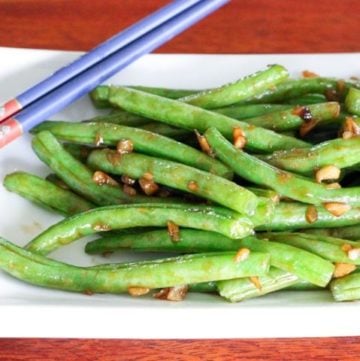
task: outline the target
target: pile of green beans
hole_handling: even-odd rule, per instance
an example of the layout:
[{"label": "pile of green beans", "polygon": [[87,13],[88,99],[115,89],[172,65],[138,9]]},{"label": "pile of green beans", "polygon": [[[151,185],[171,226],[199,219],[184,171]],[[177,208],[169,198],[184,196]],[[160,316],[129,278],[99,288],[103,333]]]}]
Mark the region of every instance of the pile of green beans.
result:
[{"label": "pile of green beans", "polygon": [[[19,171],[5,176],[4,188],[65,217],[29,241],[25,247],[20,247],[0,237],[0,269],[21,280],[40,286],[81,293],[128,293],[132,296],[151,294],[157,298],[175,301],[184,299],[187,292],[213,293],[230,302],[238,302],[278,291],[323,289],[332,293],[336,302],[360,299],[360,194],[358,178],[360,167],[360,85],[355,82],[315,76],[310,78],[291,79],[284,66],[272,65],[263,70],[217,88],[194,90],[139,86],[99,86],[89,94],[96,108],[110,109],[109,114],[72,122],[46,121],[34,128],[32,146],[39,159],[49,167],[49,176],[45,179],[30,173]],[[87,235],[94,238],[85,245],[85,252],[90,255],[106,255],[123,250],[136,252],[171,253],[172,257],[128,263],[113,263],[81,267],[53,260],[50,253]]]}]

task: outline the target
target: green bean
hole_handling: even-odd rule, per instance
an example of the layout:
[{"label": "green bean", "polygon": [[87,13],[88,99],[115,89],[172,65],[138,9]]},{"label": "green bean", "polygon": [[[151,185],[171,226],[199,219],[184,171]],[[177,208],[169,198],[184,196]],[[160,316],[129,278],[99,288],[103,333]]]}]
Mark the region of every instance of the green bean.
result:
[{"label": "green bean", "polygon": [[[341,93],[339,80],[330,78],[315,77],[313,78],[289,79],[281,82],[258,95],[252,97],[244,102],[249,104],[283,102],[287,101],[288,104],[309,104],[316,101],[320,102],[327,101],[323,94],[330,90],[339,92],[340,97],[345,95]],[[203,92],[211,91],[212,89],[195,90],[185,89],[178,89],[160,88],[144,86],[128,86],[128,87],[148,93],[171,99],[177,99]],[[90,95],[96,107],[110,107],[108,100],[109,92],[109,86],[100,86],[93,91]],[[346,94],[348,87],[360,88],[360,84],[357,82],[348,81],[344,83],[345,88],[343,92]]]},{"label": "green bean", "polygon": [[350,167],[360,163],[359,157],[360,147],[360,137],[355,137],[348,139],[344,139],[340,138],[327,141],[314,146],[308,149],[303,149],[299,148],[283,151],[277,151],[270,155],[263,156],[259,156],[259,158],[279,168],[305,175],[311,175],[316,170],[327,165],[333,165],[340,169]]},{"label": "green bean", "polygon": [[306,250],[314,254],[319,256],[332,262],[345,263],[360,265],[360,259],[350,259],[347,253],[341,248],[345,243],[350,244],[344,240],[342,240],[342,244],[336,244],[327,242],[323,240],[319,239],[315,236],[311,237],[308,235],[303,236],[301,233],[274,233],[276,234],[269,233],[269,234],[262,235],[270,240],[289,245]]},{"label": "green bean", "polygon": [[[294,108],[292,105],[268,104],[251,104],[247,105],[233,105],[221,108],[213,109],[214,112],[220,113],[229,117],[240,120],[259,116],[273,112],[285,110]],[[84,122],[102,122],[111,123],[128,126],[142,126],[147,124],[150,120],[144,117],[130,113],[121,109],[114,109],[114,111],[107,115],[97,116],[90,119],[84,120]],[[139,90],[143,87],[130,87]],[[164,95],[152,93],[156,95],[162,96]],[[169,97],[163,96],[167,99]],[[176,97],[171,99],[177,99]]]},{"label": "green bean", "polygon": [[51,173],[46,176],[45,180],[65,190],[70,190],[69,186],[60,179],[56,174],[52,173]]},{"label": "green bean", "polygon": [[352,88],[352,86],[349,90],[347,95],[345,99],[345,104],[346,110],[352,114],[360,116],[360,89]]},{"label": "green bean", "polygon": [[106,231],[137,227],[165,227],[170,221],[180,227],[185,227],[213,231],[227,236],[231,238],[242,238],[252,233],[252,224],[249,219],[229,210],[218,207],[207,207],[198,205],[152,204],[139,204],[137,205],[125,205],[104,207],[91,210],[68,218],[49,228],[29,243],[27,247],[29,250],[43,254],[47,254],[61,246],[72,242],[83,236],[89,235],[101,231]]},{"label": "green bean", "polygon": [[99,169],[108,173],[120,175],[127,175],[135,179],[141,178],[144,174],[149,173],[152,175],[154,182],[197,195],[198,196],[211,200],[236,211],[249,215],[253,215],[259,199],[251,192],[235,183],[221,177],[175,162],[134,153],[121,155],[115,151],[105,149],[92,152],[88,159],[89,166],[94,169]]},{"label": "green bean", "polygon": [[[176,99],[180,98],[203,91],[203,90],[174,89],[168,88],[156,87],[142,86],[128,86],[128,87],[148,93],[152,94],[171,99]],[[108,100],[109,94],[109,86],[103,85],[97,87],[90,93],[90,97],[95,107],[100,108],[107,108],[112,106]]]},{"label": "green bean", "polygon": [[325,287],[331,279],[334,269],[334,265],[330,262],[322,258],[307,251],[289,245],[271,241],[257,239],[253,237],[248,237],[243,239],[239,240],[240,246],[248,248],[252,251],[269,253],[271,257],[271,265],[295,275],[301,279],[306,280],[318,286]]},{"label": "green bean", "polygon": [[276,203],[271,199],[267,198],[259,197],[258,200],[258,204],[255,210],[255,212],[250,218],[255,227],[265,224],[266,224],[271,221],[274,215]]},{"label": "green bean", "polygon": [[206,131],[205,136],[212,148],[216,151],[216,155],[226,164],[233,169],[236,174],[256,184],[266,186],[285,196],[298,201],[318,205],[328,202],[339,202],[355,206],[360,206],[360,188],[356,187],[339,189],[327,189],[324,185],[316,183],[294,174],[277,168],[267,163],[236,148],[224,138],[216,128],[211,128]]},{"label": "green bean", "polygon": [[[296,113],[294,108],[285,110],[273,112],[256,117],[245,119],[247,123],[280,132],[297,129],[304,123],[304,119]],[[310,105],[305,106],[310,112],[313,118],[317,120],[318,124],[326,124],[338,117],[340,112],[340,105],[336,102],[328,102]]]},{"label": "green bean", "polygon": [[149,122],[149,123],[139,126],[139,128],[144,130],[164,136],[177,139],[180,138],[187,136],[193,133],[185,129],[174,127],[163,123],[155,122]]},{"label": "green bean", "polygon": [[220,295],[230,302],[239,302],[248,299],[261,296],[273,292],[283,289],[298,283],[299,280],[297,276],[288,272],[272,267],[271,267],[268,274],[259,277],[259,282],[262,288],[258,288],[249,278],[241,278],[216,282],[217,288]]},{"label": "green bean", "polygon": [[62,146],[49,131],[44,131],[37,134],[33,139],[32,145],[35,152],[41,160],[49,166],[56,174],[60,178],[74,191],[88,199],[92,202],[98,205],[109,205],[125,203],[170,202],[170,199],[159,198],[143,196],[130,196],[124,193],[120,187],[104,184],[99,186],[93,179],[93,172],[80,162],[71,156]]},{"label": "green bean", "polygon": [[103,145],[115,146],[121,139],[128,139],[132,141],[135,151],[172,160],[222,176],[226,178],[232,178],[232,173],[230,169],[220,162],[210,157],[204,153],[191,147],[166,137],[143,130],[129,127],[119,126],[111,124],[53,122],[45,122],[36,127],[32,130],[35,134],[44,130],[48,130],[58,138],[66,141],[84,144],[94,144],[96,139],[100,139]]},{"label": "green bean", "polygon": [[[290,79],[280,83],[275,86],[252,98],[247,100],[248,103],[264,103],[283,102],[289,99],[296,98],[311,93],[318,93],[323,94],[330,90],[339,91],[339,80],[335,79],[318,77],[313,77],[315,78]],[[345,86],[344,93],[346,93],[348,87],[354,85],[350,81],[343,84]]]},{"label": "green bean", "polygon": [[336,301],[351,301],[360,299],[360,273],[353,273],[343,277],[333,280],[330,284],[330,288],[333,296]]},{"label": "green bean", "polygon": [[286,290],[289,291],[310,291],[322,289],[322,288],[311,283],[307,281],[302,280],[298,280],[298,282],[294,284],[287,287]]},{"label": "green bean", "polygon": [[209,127],[214,126],[218,128],[227,138],[232,139],[233,128],[239,127],[245,132],[247,139],[247,148],[264,152],[270,152],[282,149],[290,149],[296,147],[308,147],[309,144],[295,138],[283,136],[266,129],[254,126],[238,120],[227,117],[221,114],[216,113],[174,100],[170,100],[131,89],[125,88],[111,88],[110,95],[110,100],[113,104],[121,107],[133,113],[139,114],[158,121],[182,128],[189,129],[196,129],[201,132],[206,131]]},{"label": "green bean", "polygon": [[298,136],[298,132],[295,130],[289,130],[287,131],[279,132],[279,134],[285,135],[287,136],[296,138]]},{"label": "green bean", "polygon": [[137,127],[141,129],[149,131],[169,137],[180,137],[189,134],[189,131],[179,128],[173,127],[169,125],[157,122],[152,121],[148,119],[135,115],[119,109],[115,112],[111,114],[104,116],[98,116],[84,121],[82,122],[89,123],[109,123],[126,126],[133,127]]},{"label": "green bean", "polygon": [[280,195],[276,192],[272,190],[262,188],[252,187],[246,187],[249,191],[253,192],[256,196],[263,198],[267,198],[273,202],[275,204],[279,203],[280,199]]},{"label": "green bean", "polygon": [[255,73],[245,77],[235,82],[224,85],[218,88],[214,88],[210,90],[204,91],[181,98],[181,101],[203,108],[210,109],[222,107],[246,100],[255,96],[271,88],[288,77],[288,73],[286,69],[279,65],[271,65],[266,70]]},{"label": "green bean", "polygon": [[217,293],[217,287],[215,282],[213,281],[209,282],[205,282],[192,284],[189,285],[189,292],[206,293]]},{"label": "green bean", "polygon": [[299,97],[293,98],[286,100],[287,105],[288,104],[297,105],[301,105],[314,104],[326,102],[327,100],[326,96],[322,94],[318,94],[314,93],[315,94],[306,94]]},{"label": "green bean", "polygon": [[358,241],[353,241],[340,238],[336,237],[332,237],[327,235],[318,235],[301,232],[297,233],[291,233],[301,236],[301,238],[309,240],[309,241],[316,240],[333,245],[340,246],[349,245],[353,248],[360,248],[360,242]]},{"label": "green bean", "polygon": [[119,249],[127,248],[140,251],[146,251],[153,252],[157,251],[166,252],[180,252],[189,253],[221,251],[237,250],[241,246],[238,240],[231,239],[221,234],[190,229],[181,229],[179,233],[179,241],[173,242],[167,230],[160,229],[154,230],[136,230],[130,233],[119,233],[108,235],[90,242],[85,246],[85,251],[90,254],[106,253],[115,251]]},{"label": "green bean", "polygon": [[108,98],[108,90],[109,90],[108,86],[104,86],[103,85],[96,87],[94,90],[89,93],[90,98],[94,106],[101,109],[104,108],[108,108],[110,104],[109,105]]},{"label": "green bean", "polygon": [[214,112],[222,114],[228,117],[240,120],[256,117],[275,112],[280,111],[291,109],[294,108],[290,105],[270,104],[257,104],[241,105],[235,104],[237,105],[231,105],[226,107],[213,109]]},{"label": "green bean", "polygon": [[84,120],[83,122],[88,123],[88,122],[93,123],[111,123],[119,125],[130,126],[141,126],[150,122],[150,120],[136,115],[132,114],[120,109],[116,109],[113,113],[94,117],[93,118]]},{"label": "green bean", "polygon": [[284,231],[297,229],[301,229],[303,230],[309,228],[339,227],[357,225],[360,220],[360,209],[357,207],[352,209],[338,217],[333,215],[321,206],[316,207],[317,219],[314,223],[309,223],[306,219],[306,214],[308,206],[304,204],[292,202],[280,202],[275,208],[274,214],[272,219],[269,223],[262,225],[256,227],[256,230],[261,231],[265,230],[270,231]]},{"label": "green bean", "polygon": [[200,292],[215,293],[217,289],[220,292],[220,287],[216,285],[221,284],[223,294],[222,296],[231,302],[235,302],[260,296],[273,292],[281,290],[292,291],[309,291],[323,289],[307,281],[301,280],[294,275],[285,271],[283,271],[274,267],[270,267],[269,273],[266,275],[258,277],[261,288],[257,288],[253,282],[251,282],[249,278],[240,278],[232,280],[198,284],[194,285],[194,292]]},{"label": "green bean", "polygon": [[128,86],[131,88],[149,93],[163,97],[171,99],[177,99],[201,92],[207,90],[201,89],[203,90],[189,89],[175,89],[159,87],[137,86]]},{"label": "green bean", "polygon": [[78,267],[45,258],[16,246],[0,237],[0,268],[15,277],[24,281],[41,286],[71,291],[90,293],[122,293],[138,287],[152,289],[175,286],[181,284],[213,281],[238,277],[259,276],[265,274],[269,267],[269,255],[255,252],[242,262],[234,262],[234,252],[201,254],[176,257],[158,260],[124,264],[119,267],[114,266],[107,268]]},{"label": "green bean", "polygon": [[[300,231],[305,232],[311,234],[321,235],[328,236],[345,239],[352,240],[360,240],[360,228],[359,221],[352,226],[348,226],[337,228],[330,228],[312,229],[308,229],[302,230]],[[323,226],[326,227],[328,226]]]},{"label": "green bean", "polygon": [[225,251],[235,251],[239,249],[240,245],[238,240],[231,239],[223,235],[213,232],[209,232],[192,229],[181,229],[179,233],[179,241],[173,242],[167,230],[161,229],[156,230],[148,231],[137,230],[136,233],[129,234],[127,233],[114,234],[91,241],[86,244],[85,251],[89,254],[101,254],[111,252],[122,249],[130,249],[138,251],[155,252],[164,252],[195,253]]},{"label": "green bean", "polygon": [[3,184],[6,189],[12,192],[14,192],[27,199],[47,209],[58,212],[64,215],[71,215],[88,210],[95,206],[69,190],[65,190],[37,176],[24,172],[14,172],[6,176]]},{"label": "green bean", "polygon": [[75,158],[80,161],[80,162],[85,163],[87,158],[90,153],[94,148],[95,147],[91,147],[84,145],[72,143],[63,143],[63,148]]},{"label": "green bean", "polygon": [[[234,83],[227,84],[219,88],[215,88],[207,90],[195,90],[173,89],[138,86],[130,86],[130,88],[159,96],[172,99],[177,99],[181,98],[185,101],[206,108],[215,108],[230,104],[245,99],[273,86],[288,77],[288,73],[282,66],[274,65],[264,71],[253,74]],[[105,86],[99,86],[91,93],[91,97],[96,106],[102,107],[104,105],[108,105],[109,88]]]},{"label": "green bean", "polygon": [[234,240],[217,233],[201,231],[189,229],[182,229],[179,233],[179,241],[173,242],[167,230],[157,229],[155,230],[136,230],[130,233],[120,233],[112,234],[90,242],[86,246],[85,251],[91,254],[112,252],[118,249],[127,248],[144,251],[169,251],[189,253],[196,252],[207,252],[231,250],[236,250],[240,248],[238,241]]}]

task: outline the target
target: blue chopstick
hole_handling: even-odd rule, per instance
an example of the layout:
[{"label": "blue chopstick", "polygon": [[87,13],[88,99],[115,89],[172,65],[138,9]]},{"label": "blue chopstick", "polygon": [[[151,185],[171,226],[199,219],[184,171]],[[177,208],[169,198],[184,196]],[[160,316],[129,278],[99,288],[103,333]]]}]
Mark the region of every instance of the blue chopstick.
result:
[{"label": "blue chopstick", "polygon": [[8,101],[0,108],[0,122],[11,116],[46,94],[69,80],[122,48],[138,38],[194,5],[202,0],[176,0],[160,9],[102,43],[87,53],[77,59],[73,62],[62,68],[44,80],[20,94],[15,98]]},{"label": "blue chopstick", "polygon": [[67,106],[90,91],[95,87],[143,55],[150,52],[222,6],[230,0],[203,0],[175,17],[146,34],[112,55],[67,82],[30,105],[23,110],[14,117],[9,118],[0,124],[0,148],[18,137],[23,133]]}]

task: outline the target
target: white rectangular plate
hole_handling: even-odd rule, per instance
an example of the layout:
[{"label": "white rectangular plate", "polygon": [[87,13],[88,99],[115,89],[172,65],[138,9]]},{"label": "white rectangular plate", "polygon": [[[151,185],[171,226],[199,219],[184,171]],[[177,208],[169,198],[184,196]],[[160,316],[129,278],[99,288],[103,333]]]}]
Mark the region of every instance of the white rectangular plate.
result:
[{"label": "white rectangular plate", "polygon": [[[184,302],[174,303],[144,298],[132,298],[126,295],[98,295],[88,296],[31,286],[0,272],[0,337],[85,337],[108,338],[234,338],[257,337],[298,337],[360,335],[360,303],[335,303],[328,292],[281,292],[236,304],[230,304],[215,296],[192,294]],[[186,88],[204,88],[222,84],[263,68],[268,64],[278,63],[287,66],[293,75],[299,75],[301,71],[307,69],[325,76],[347,77],[360,75],[359,54],[326,54],[322,55],[150,55],[144,57],[113,78],[109,82],[123,84],[137,84]],[[0,103],[19,93],[75,58],[80,53],[0,48]],[[0,235],[19,245],[23,245],[48,226],[58,221],[61,217],[43,210],[14,194],[8,192],[0,185]],[[17,170],[26,170],[42,176],[50,172],[35,156],[30,148],[30,136],[26,135],[0,151],[0,180],[8,173]],[[54,253],[54,258],[79,265],[92,265],[98,262],[110,262],[107,258],[86,256],[83,251],[84,242],[78,242]],[[83,98],[52,119],[78,120],[92,117],[95,113],[88,99]],[[131,255],[124,253],[117,260],[128,259]]]}]

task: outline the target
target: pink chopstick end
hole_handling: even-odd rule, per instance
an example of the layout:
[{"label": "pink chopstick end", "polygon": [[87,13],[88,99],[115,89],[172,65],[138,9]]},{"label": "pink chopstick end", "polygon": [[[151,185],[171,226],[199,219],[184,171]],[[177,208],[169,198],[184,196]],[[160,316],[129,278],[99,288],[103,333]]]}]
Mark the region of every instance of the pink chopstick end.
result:
[{"label": "pink chopstick end", "polygon": [[0,122],[2,122],[8,118],[12,116],[16,113],[22,109],[22,107],[20,103],[19,103],[17,99],[13,99],[0,106]]},{"label": "pink chopstick end", "polygon": [[7,144],[14,140],[18,137],[22,135],[23,132],[21,124],[14,118],[9,118],[1,123],[0,124],[0,148],[4,147]]}]

